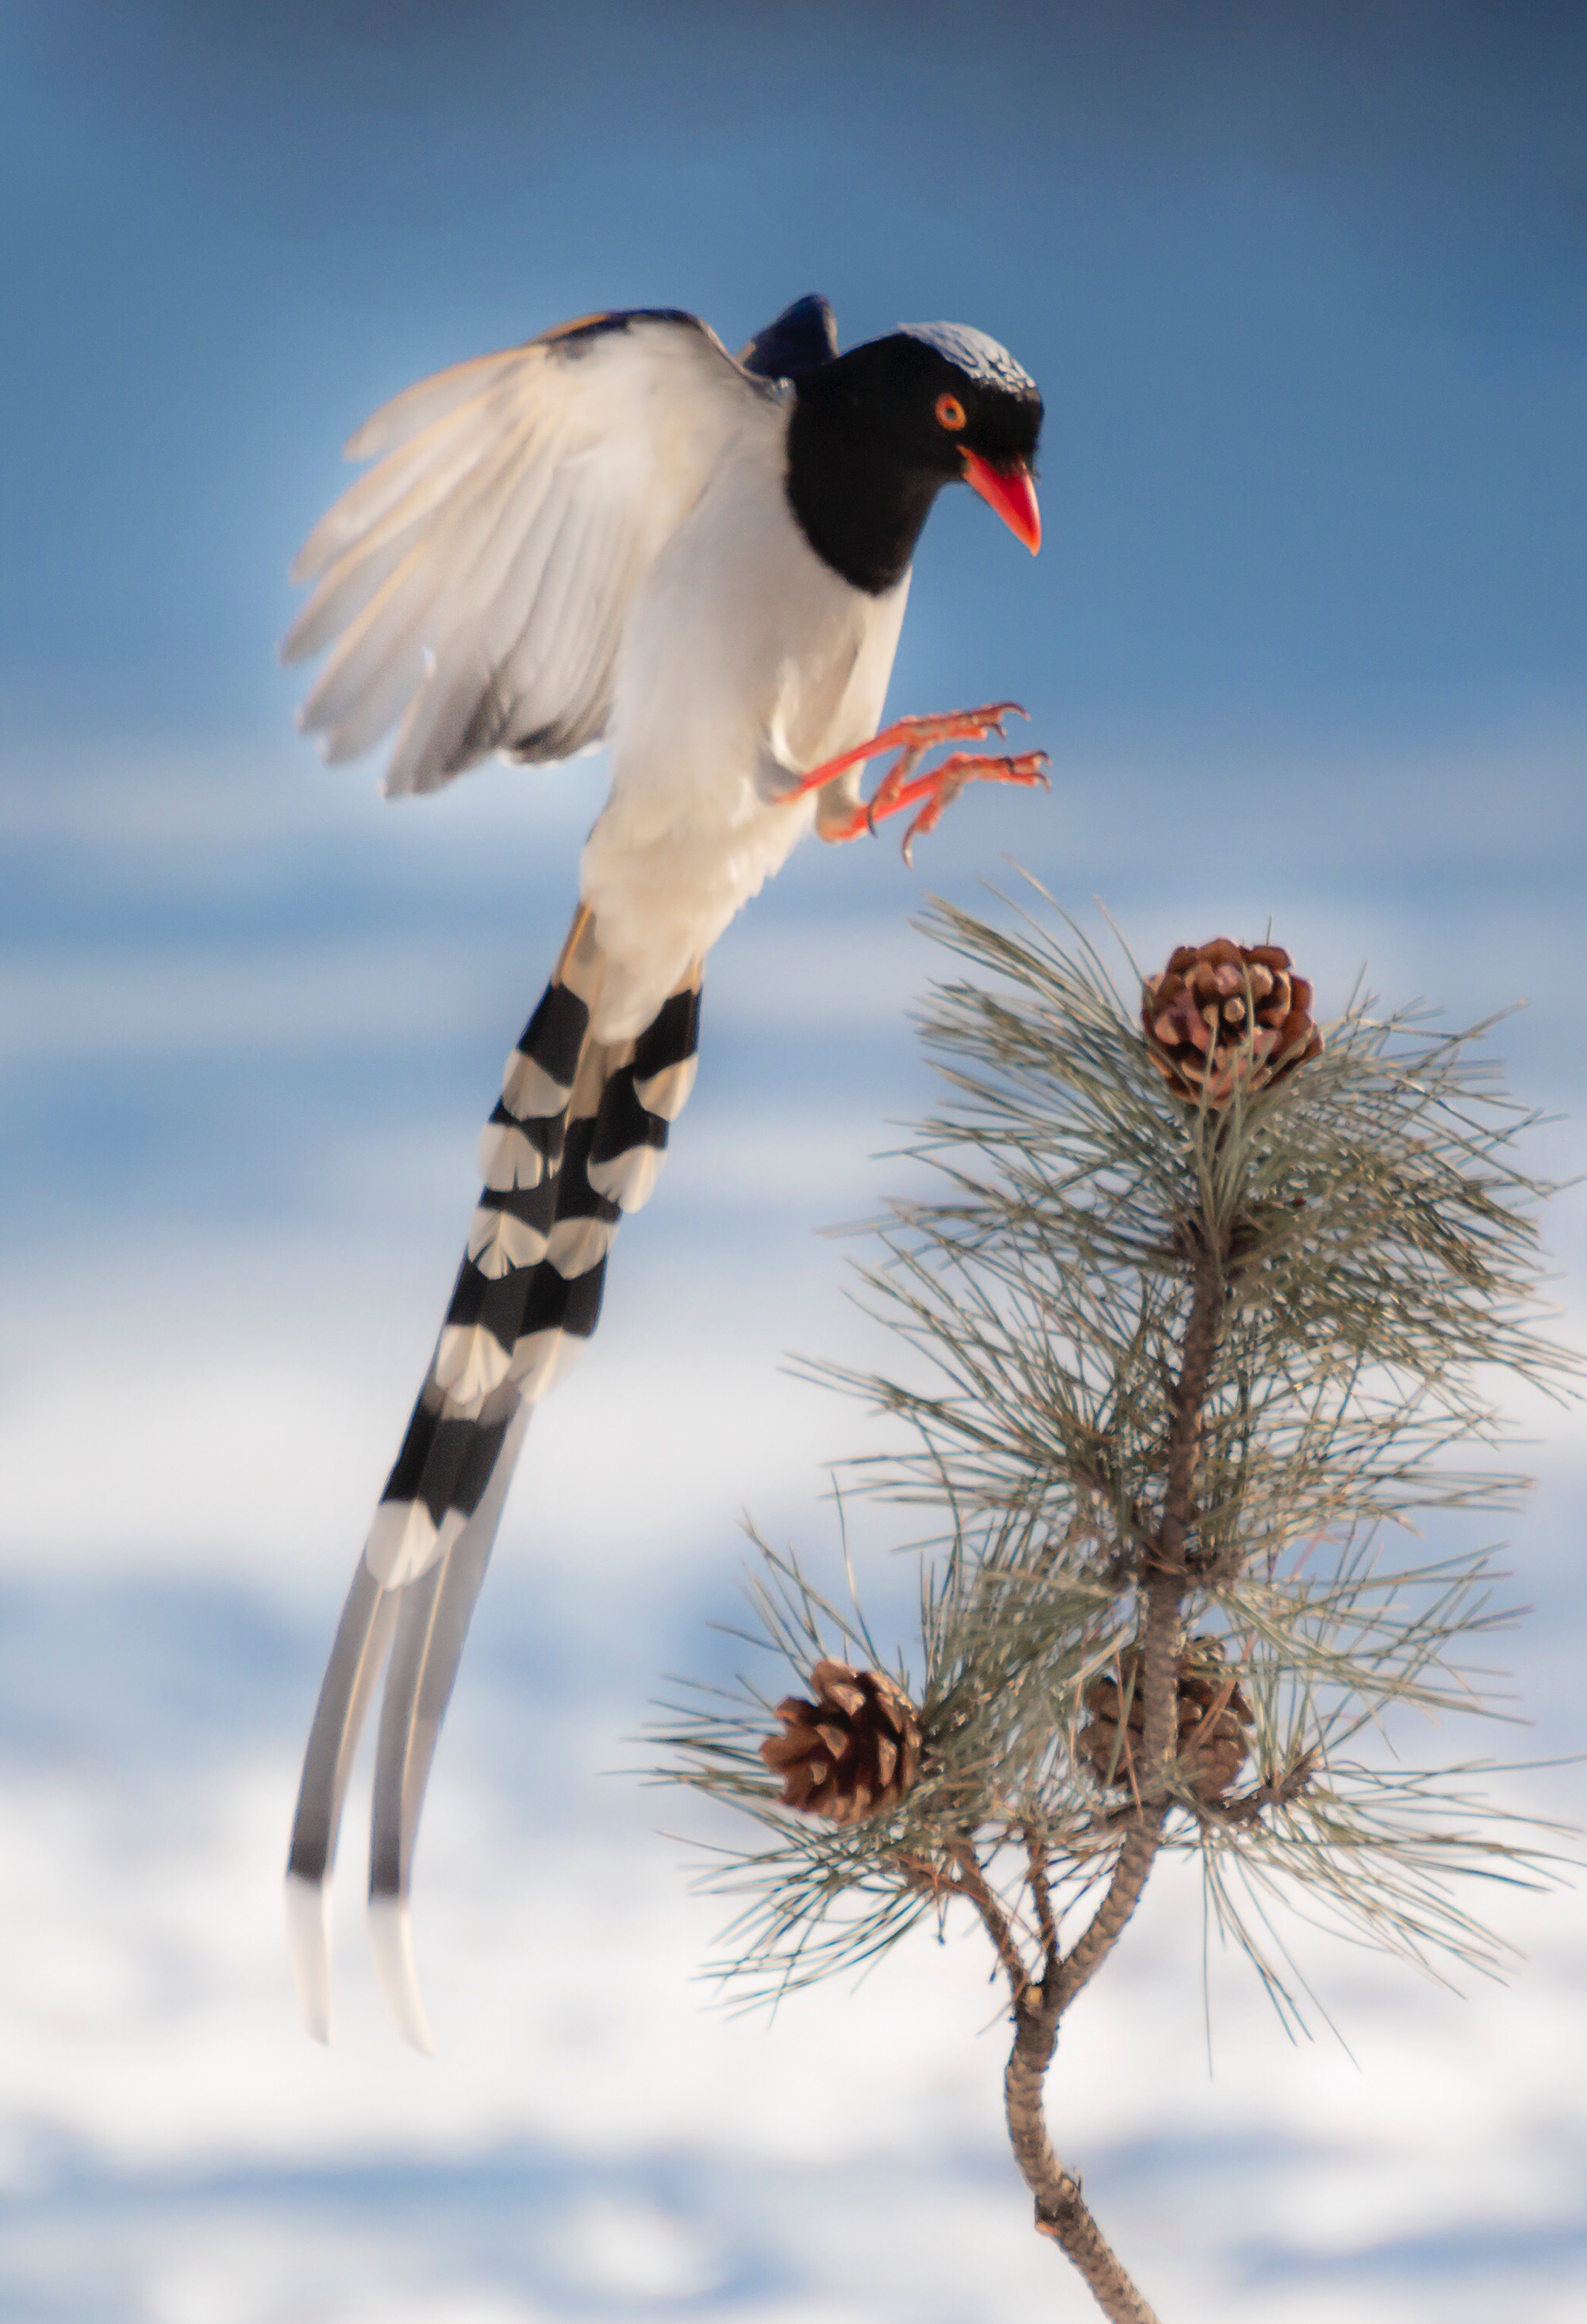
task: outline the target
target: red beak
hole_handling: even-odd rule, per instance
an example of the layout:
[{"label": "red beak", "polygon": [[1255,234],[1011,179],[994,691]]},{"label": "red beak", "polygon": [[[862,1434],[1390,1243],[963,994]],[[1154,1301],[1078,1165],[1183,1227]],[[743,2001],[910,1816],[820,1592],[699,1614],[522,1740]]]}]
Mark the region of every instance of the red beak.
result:
[{"label": "red beak", "polygon": [[963,454],[965,481],[988,503],[1034,556],[1039,549],[1042,534],[1040,513],[1029,469],[1023,461],[1015,460],[1004,466],[995,466],[967,448]]}]

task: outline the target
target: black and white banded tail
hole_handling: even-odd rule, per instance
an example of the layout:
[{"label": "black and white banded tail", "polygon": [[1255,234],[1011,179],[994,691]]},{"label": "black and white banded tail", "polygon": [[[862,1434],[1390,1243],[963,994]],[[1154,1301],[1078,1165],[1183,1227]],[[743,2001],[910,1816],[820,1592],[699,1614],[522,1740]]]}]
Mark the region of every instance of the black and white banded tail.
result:
[{"label": "black and white banded tail", "polygon": [[397,2026],[417,2048],[432,2049],[413,1962],[408,1910],[413,1847],[434,1748],[531,1408],[588,1342],[599,1315],[607,1254],[620,1217],[641,1205],[652,1191],[669,1130],[694,1081],[701,991],[697,963],[639,1037],[610,1043],[594,1038],[604,969],[595,920],[581,908],[549,986],[507,1063],[502,1096],[480,1140],[482,1190],[437,1349],[378,1508],[345,1606],[309,1736],[290,1853],[287,1888],[292,1955],[305,2022],[318,2040],[330,2039],[329,1878],[351,1763],[383,1667],[386,1672],[376,1750],[369,1891],[371,1937],[383,1994]]}]

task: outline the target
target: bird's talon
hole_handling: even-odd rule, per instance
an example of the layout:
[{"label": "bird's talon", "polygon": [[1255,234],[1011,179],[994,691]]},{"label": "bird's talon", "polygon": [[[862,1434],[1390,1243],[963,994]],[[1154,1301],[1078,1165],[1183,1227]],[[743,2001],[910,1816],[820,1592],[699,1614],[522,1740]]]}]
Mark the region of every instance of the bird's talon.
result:
[{"label": "bird's talon", "polygon": [[936,769],[905,784],[883,787],[871,805],[867,818],[873,829],[875,817],[918,804],[920,810],[906,831],[902,844],[903,862],[912,866],[914,840],[932,832],[967,784],[975,781],[1006,782],[1024,787],[1050,788],[1046,770],[1048,761],[1047,752],[1038,751],[1010,755],[955,753]]}]

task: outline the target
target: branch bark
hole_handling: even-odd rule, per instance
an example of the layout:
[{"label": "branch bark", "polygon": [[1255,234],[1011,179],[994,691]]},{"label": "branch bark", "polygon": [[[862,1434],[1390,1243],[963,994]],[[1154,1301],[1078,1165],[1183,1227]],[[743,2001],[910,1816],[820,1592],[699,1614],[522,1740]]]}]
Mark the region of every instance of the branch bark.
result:
[{"label": "branch bark", "polygon": [[973,1904],[981,1918],[1008,1978],[1016,2010],[1029,1992],[1037,1989],[1008,1916],[987,1881],[975,1850],[968,1841],[964,1841],[952,1852],[958,1868],[957,1878],[951,1884]]},{"label": "branch bark", "polygon": [[1078,2270],[1110,2324],[1159,2324],[1155,2313],[1133,2283],[1099,2227],[1084,2198],[1080,2179],[1055,2154],[1047,2128],[1043,2101],[1045,2078],[1056,2048],[1059,2019],[1046,1997],[1016,2008],[1016,2034],[1005,2077],[1006,2112],[1015,2160],[1034,2196],[1036,2230],[1055,2241]]},{"label": "branch bark", "polygon": [[[1178,1736],[1178,1683],[1183,1603],[1190,1581],[1188,1552],[1195,1518],[1201,1423],[1216,1354],[1226,1297],[1222,1252],[1204,1235],[1198,1245],[1178,1375],[1173,1388],[1163,1509],[1142,1561],[1139,1676],[1142,1703],[1140,1799],[1101,1904],[1068,1955],[1059,1958],[1055,1941],[1046,1943],[1046,1970],[1039,1987],[1014,1987],[1015,2037],[1005,2074],[1006,2115],[1012,2151],[1035,2201],[1036,2228],[1056,2242],[1078,2270],[1110,2324],[1158,2324],[1102,2233],[1084,2199],[1079,2178],[1061,2162],[1052,2147],[1045,2116],[1044,2091],[1063,2014],[1112,1950],[1140,1901],[1158,1850],[1169,1807]],[[1027,1839],[1038,1899],[1043,1872]]]}]

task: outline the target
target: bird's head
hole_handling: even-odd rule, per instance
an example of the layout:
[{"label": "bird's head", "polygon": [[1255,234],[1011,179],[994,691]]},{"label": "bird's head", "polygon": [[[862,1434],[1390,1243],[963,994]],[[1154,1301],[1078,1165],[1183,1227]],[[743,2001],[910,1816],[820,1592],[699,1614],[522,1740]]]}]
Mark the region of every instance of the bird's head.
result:
[{"label": "bird's head", "polygon": [[946,481],[965,481],[992,507],[1033,555],[1040,546],[1041,522],[1033,484],[1033,467],[1043,416],[1043,402],[1033,381],[1000,344],[970,327],[941,324],[909,327],[875,346],[889,351],[900,428],[907,426],[910,447],[920,465]]},{"label": "bird's head", "polygon": [[937,324],[909,327],[852,350],[796,377],[789,440],[789,493],[800,523],[819,555],[856,586],[879,593],[901,579],[937,493],[946,484],[963,480],[980,494],[1034,554],[1042,529],[1032,475],[1044,409],[1035,383],[999,343],[968,326]]}]

